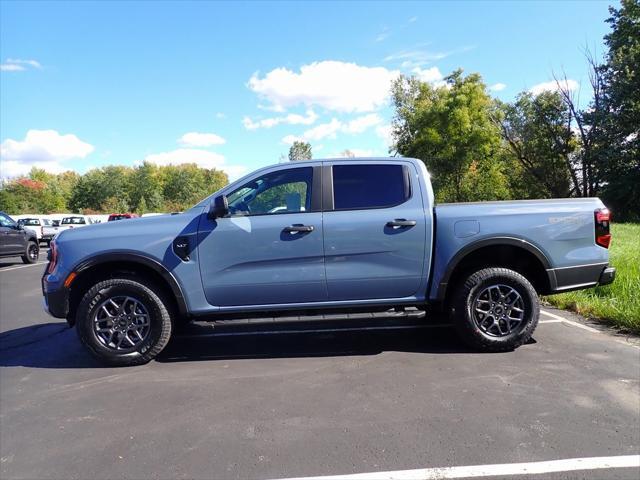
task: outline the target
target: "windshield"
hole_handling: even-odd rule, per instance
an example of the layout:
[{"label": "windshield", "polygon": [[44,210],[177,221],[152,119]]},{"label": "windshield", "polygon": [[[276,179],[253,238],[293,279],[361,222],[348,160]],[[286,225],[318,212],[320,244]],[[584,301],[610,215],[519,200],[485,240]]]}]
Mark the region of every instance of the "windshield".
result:
[{"label": "windshield", "polygon": [[25,218],[27,219],[22,219],[18,221],[18,224],[22,225],[31,226],[40,226],[40,222],[38,219],[32,218]]},{"label": "windshield", "polygon": [[86,224],[85,218],[81,217],[66,217],[62,219],[62,224]]},{"label": "windshield", "polygon": [[130,218],[130,215],[124,214],[120,214],[122,215],[111,215],[108,219],[108,221],[113,221],[117,220],[126,219]]}]

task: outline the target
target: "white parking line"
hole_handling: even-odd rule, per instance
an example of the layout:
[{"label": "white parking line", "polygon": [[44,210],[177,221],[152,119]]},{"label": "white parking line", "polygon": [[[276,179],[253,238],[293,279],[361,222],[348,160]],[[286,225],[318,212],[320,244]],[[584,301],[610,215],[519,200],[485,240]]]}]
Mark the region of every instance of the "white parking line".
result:
[{"label": "white parking line", "polygon": [[622,456],[577,458],[535,462],[487,465],[447,467],[353,474],[311,477],[303,477],[284,479],[280,480],[421,480],[471,478],[498,476],[527,475],[586,470],[625,468],[640,468],[640,455]]},{"label": "white parking line", "polygon": [[0,268],[0,273],[18,269],[20,269],[34,266],[46,264],[48,262],[35,262],[37,263],[10,267],[6,268]]},{"label": "white parking line", "polygon": [[[583,329],[592,333],[602,333],[596,329],[582,324],[577,322],[572,321],[554,314],[545,310],[541,310],[541,313],[551,318],[576,327]],[[549,321],[545,323],[550,323]]]}]

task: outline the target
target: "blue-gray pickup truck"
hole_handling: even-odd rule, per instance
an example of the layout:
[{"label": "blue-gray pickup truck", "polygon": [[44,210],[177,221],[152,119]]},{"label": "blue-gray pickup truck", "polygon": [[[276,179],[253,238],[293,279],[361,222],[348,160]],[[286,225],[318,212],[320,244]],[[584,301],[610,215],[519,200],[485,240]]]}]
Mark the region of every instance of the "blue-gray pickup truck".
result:
[{"label": "blue-gray pickup truck", "polygon": [[529,340],[540,317],[538,296],[612,283],[616,271],[608,265],[609,212],[598,198],[507,201],[435,205],[429,174],[421,161],[408,158],[367,158],[301,161],[262,168],[221,189],[184,213],[100,224],[61,232],[50,245],[49,262],[42,280],[46,311],[76,327],[81,342],[99,359],[114,366],[146,363],[161,352],[176,329],[188,321],[222,321],[244,315],[248,317],[383,310],[415,307],[449,313],[461,338],[475,349],[486,351],[513,350]]}]

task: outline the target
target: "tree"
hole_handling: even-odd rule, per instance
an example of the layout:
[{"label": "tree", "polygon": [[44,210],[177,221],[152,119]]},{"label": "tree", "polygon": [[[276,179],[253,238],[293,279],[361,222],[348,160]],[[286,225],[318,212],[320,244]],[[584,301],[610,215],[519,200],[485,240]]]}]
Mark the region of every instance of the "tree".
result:
[{"label": "tree", "polygon": [[[499,129],[493,120],[495,104],[478,74],[463,75],[462,70],[457,70],[445,78],[446,86],[436,86],[411,78],[400,76],[391,87],[395,110],[392,126],[395,152],[424,160],[431,174],[438,201],[466,201],[486,199],[509,198],[509,189],[504,171],[506,166],[500,164],[501,139]],[[487,176],[478,174],[483,171]]]},{"label": "tree", "polygon": [[289,161],[312,160],[312,149],[310,143],[298,141],[294,141],[289,151]]},{"label": "tree", "polygon": [[577,141],[572,129],[572,113],[565,104],[561,95],[556,92],[544,92],[536,96],[528,92],[522,92],[512,104],[500,104],[502,114],[497,119],[504,139],[508,148],[522,168],[528,197],[567,197],[579,190],[577,174],[572,169],[573,157],[577,147]]},{"label": "tree", "polygon": [[340,156],[344,158],[355,158],[355,153],[348,149],[346,149],[340,153]]},{"label": "tree", "polygon": [[620,9],[609,7],[611,16],[607,21],[613,29],[604,39],[608,49],[604,64],[600,68],[603,78],[604,102],[607,118],[602,129],[607,156],[602,173],[604,183],[602,196],[613,209],[617,219],[640,221],[640,71],[638,67],[640,63],[640,2],[636,0],[622,0]]}]

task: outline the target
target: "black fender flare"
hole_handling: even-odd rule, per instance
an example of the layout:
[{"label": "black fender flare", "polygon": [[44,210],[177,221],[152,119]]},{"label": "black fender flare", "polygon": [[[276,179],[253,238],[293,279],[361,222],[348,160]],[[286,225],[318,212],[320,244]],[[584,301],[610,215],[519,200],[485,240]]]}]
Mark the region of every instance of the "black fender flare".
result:
[{"label": "black fender flare", "polygon": [[531,242],[521,238],[504,236],[505,237],[492,237],[479,240],[466,245],[456,253],[450,261],[444,273],[438,286],[436,297],[437,301],[444,301],[450,279],[460,262],[470,254],[484,247],[504,245],[512,246],[524,249],[535,256],[540,262],[547,273],[550,285],[550,291],[555,288],[556,280],[550,261],[542,250]]},{"label": "black fender flare", "polygon": [[180,285],[173,274],[158,260],[135,251],[119,250],[101,253],[82,260],[74,267],[72,271],[78,274],[98,265],[106,264],[112,262],[127,262],[141,265],[152,270],[160,275],[170,288],[175,298],[178,308],[180,316],[188,316],[188,310],[184,296]]}]

